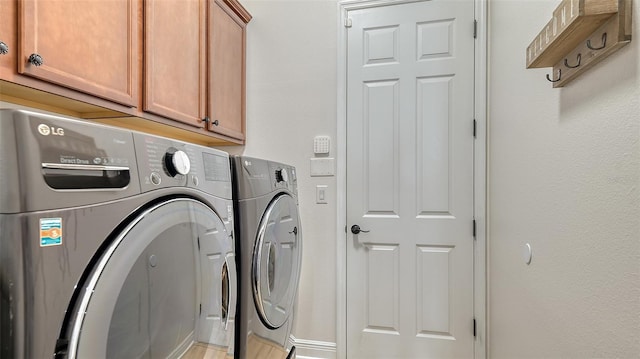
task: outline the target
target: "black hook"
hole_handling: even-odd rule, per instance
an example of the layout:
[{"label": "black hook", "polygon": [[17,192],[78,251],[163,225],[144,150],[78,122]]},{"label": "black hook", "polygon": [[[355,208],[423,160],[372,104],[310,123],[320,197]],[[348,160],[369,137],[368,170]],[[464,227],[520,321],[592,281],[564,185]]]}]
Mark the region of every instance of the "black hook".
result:
[{"label": "black hook", "polygon": [[546,75],[547,80],[551,82],[557,82],[561,80],[561,69],[558,69],[558,78],[556,80],[552,80],[549,76],[549,74]]},{"label": "black hook", "polygon": [[607,34],[605,31],[602,36],[602,44],[601,46],[596,48],[591,46],[591,43],[590,39],[588,39],[586,44],[589,49],[594,50],[600,50],[606,47]]},{"label": "black hook", "polygon": [[572,66],[568,64],[568,62],[566,58],[564,60],[564,65],[568,68],[576,68],[580,66],[581,62],[581,54],[580,52],[577,56],[577,64]]}]

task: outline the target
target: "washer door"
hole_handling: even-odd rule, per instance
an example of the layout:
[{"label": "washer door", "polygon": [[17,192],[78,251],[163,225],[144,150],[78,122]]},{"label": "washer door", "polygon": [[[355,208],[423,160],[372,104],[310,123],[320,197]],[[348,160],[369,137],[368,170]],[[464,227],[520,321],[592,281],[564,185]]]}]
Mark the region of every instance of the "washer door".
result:
[{"label": "washer door", "polygon": [[252,285],[256,308],[263,323],[271,329],[277,329],[284,324],[292,311],[293,306],[298,287],[302,250],[302,244],[297,203],[289,194],[281,194],[270,203],[261,220],[254,250],[253,257]]},{"label": "washer door", "polygon": [[187,354],[190,358],[204,357],[205,352],[233,353],[233,325],[237,291],[233,240],[219,216],[206,205],[191,199],[174,199],[155,206],[143,212],[127,226],[105,251],[90,274],[79,296],[70,327],[68,358],[177,358]]}]

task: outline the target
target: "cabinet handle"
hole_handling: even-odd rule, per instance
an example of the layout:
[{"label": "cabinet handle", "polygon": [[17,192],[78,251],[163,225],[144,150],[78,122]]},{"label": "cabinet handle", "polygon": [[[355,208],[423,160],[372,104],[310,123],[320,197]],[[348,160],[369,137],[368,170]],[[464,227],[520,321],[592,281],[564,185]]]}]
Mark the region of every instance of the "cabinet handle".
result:
[{"label": "cabinet handle", "polygon": [[1,41],[0,42],[0,55],[4,55],[8,53],[9,52],[9,48],[7,44]]},{"label": "cabinet handle", "polygon": [[219,124],[218,120],[216,120],[212,122],[210,118],[207,116],[200,121],[206,123],[210,123],[215,126],[218,126]]},{"label": "cabinet handle", "polygon": [[34,54],[36,53],[29,55],[28,62],[31,64],[35,66],[41,66],[43,63],[44,62],[42,57],[38,54]]}]

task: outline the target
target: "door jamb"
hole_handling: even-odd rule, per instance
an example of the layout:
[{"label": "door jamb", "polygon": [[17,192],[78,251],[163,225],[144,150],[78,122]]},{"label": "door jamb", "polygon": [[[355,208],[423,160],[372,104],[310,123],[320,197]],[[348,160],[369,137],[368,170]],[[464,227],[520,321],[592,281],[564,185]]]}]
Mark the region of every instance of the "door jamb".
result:
[{"label": "door jamb", "polygon": [[[477,228],[474,246],[474,312],[476,324],[476,336],[474,349],[475,359],[486,359],[488,350],[487,299],[487,217],[486,213],[487,173],[487,64],[487,41],[488,31],[487,0],[474,0],[475,19],[478,21],[475,45],[474,104],[475,119],[477,123],[474,145],[474,216]],[[425,0],[342,0],[337,3],[339,14],[338,18],[337,99],[337,229],[336,238],[337,242],[336,315],[336,342],[338,359],[346,359],[347,331],[346,311],[347,305],[346,284],[346,245],[347,241],[346,224],[346,153],[346,117],[347,109],[346,98],[347,64],[346,60],[347,50],[347,30],[345,26],[349,11],[366,8],[415,2]]]}]

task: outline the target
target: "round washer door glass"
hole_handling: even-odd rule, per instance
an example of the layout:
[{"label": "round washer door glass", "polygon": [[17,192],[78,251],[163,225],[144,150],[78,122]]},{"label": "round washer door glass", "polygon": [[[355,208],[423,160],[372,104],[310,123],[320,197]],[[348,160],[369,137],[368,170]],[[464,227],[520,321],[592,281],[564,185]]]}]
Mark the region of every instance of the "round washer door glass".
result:
[{"label": "round washer door glass", "polygon": [[155,206],[143,212],[126,227],[104,252],[92,270],[80,293],[69,330],[69,358],[201,358],[206,352],[219,351],[222,358],[233,351],[234,321],[237,291],[233,240],[219,216],[206,205],[192,199],[174,199]]},{"label": "round washer door glass", "polygon": [[260,317],[264,324],[271,329],[276,329],[283,325],[291,313],[297,291],[300,271],[302,247],[298,210],[295,200],[289,194],[281,194],[270,203],[261,220],[254,249],[252,283],[255,304]]}]

